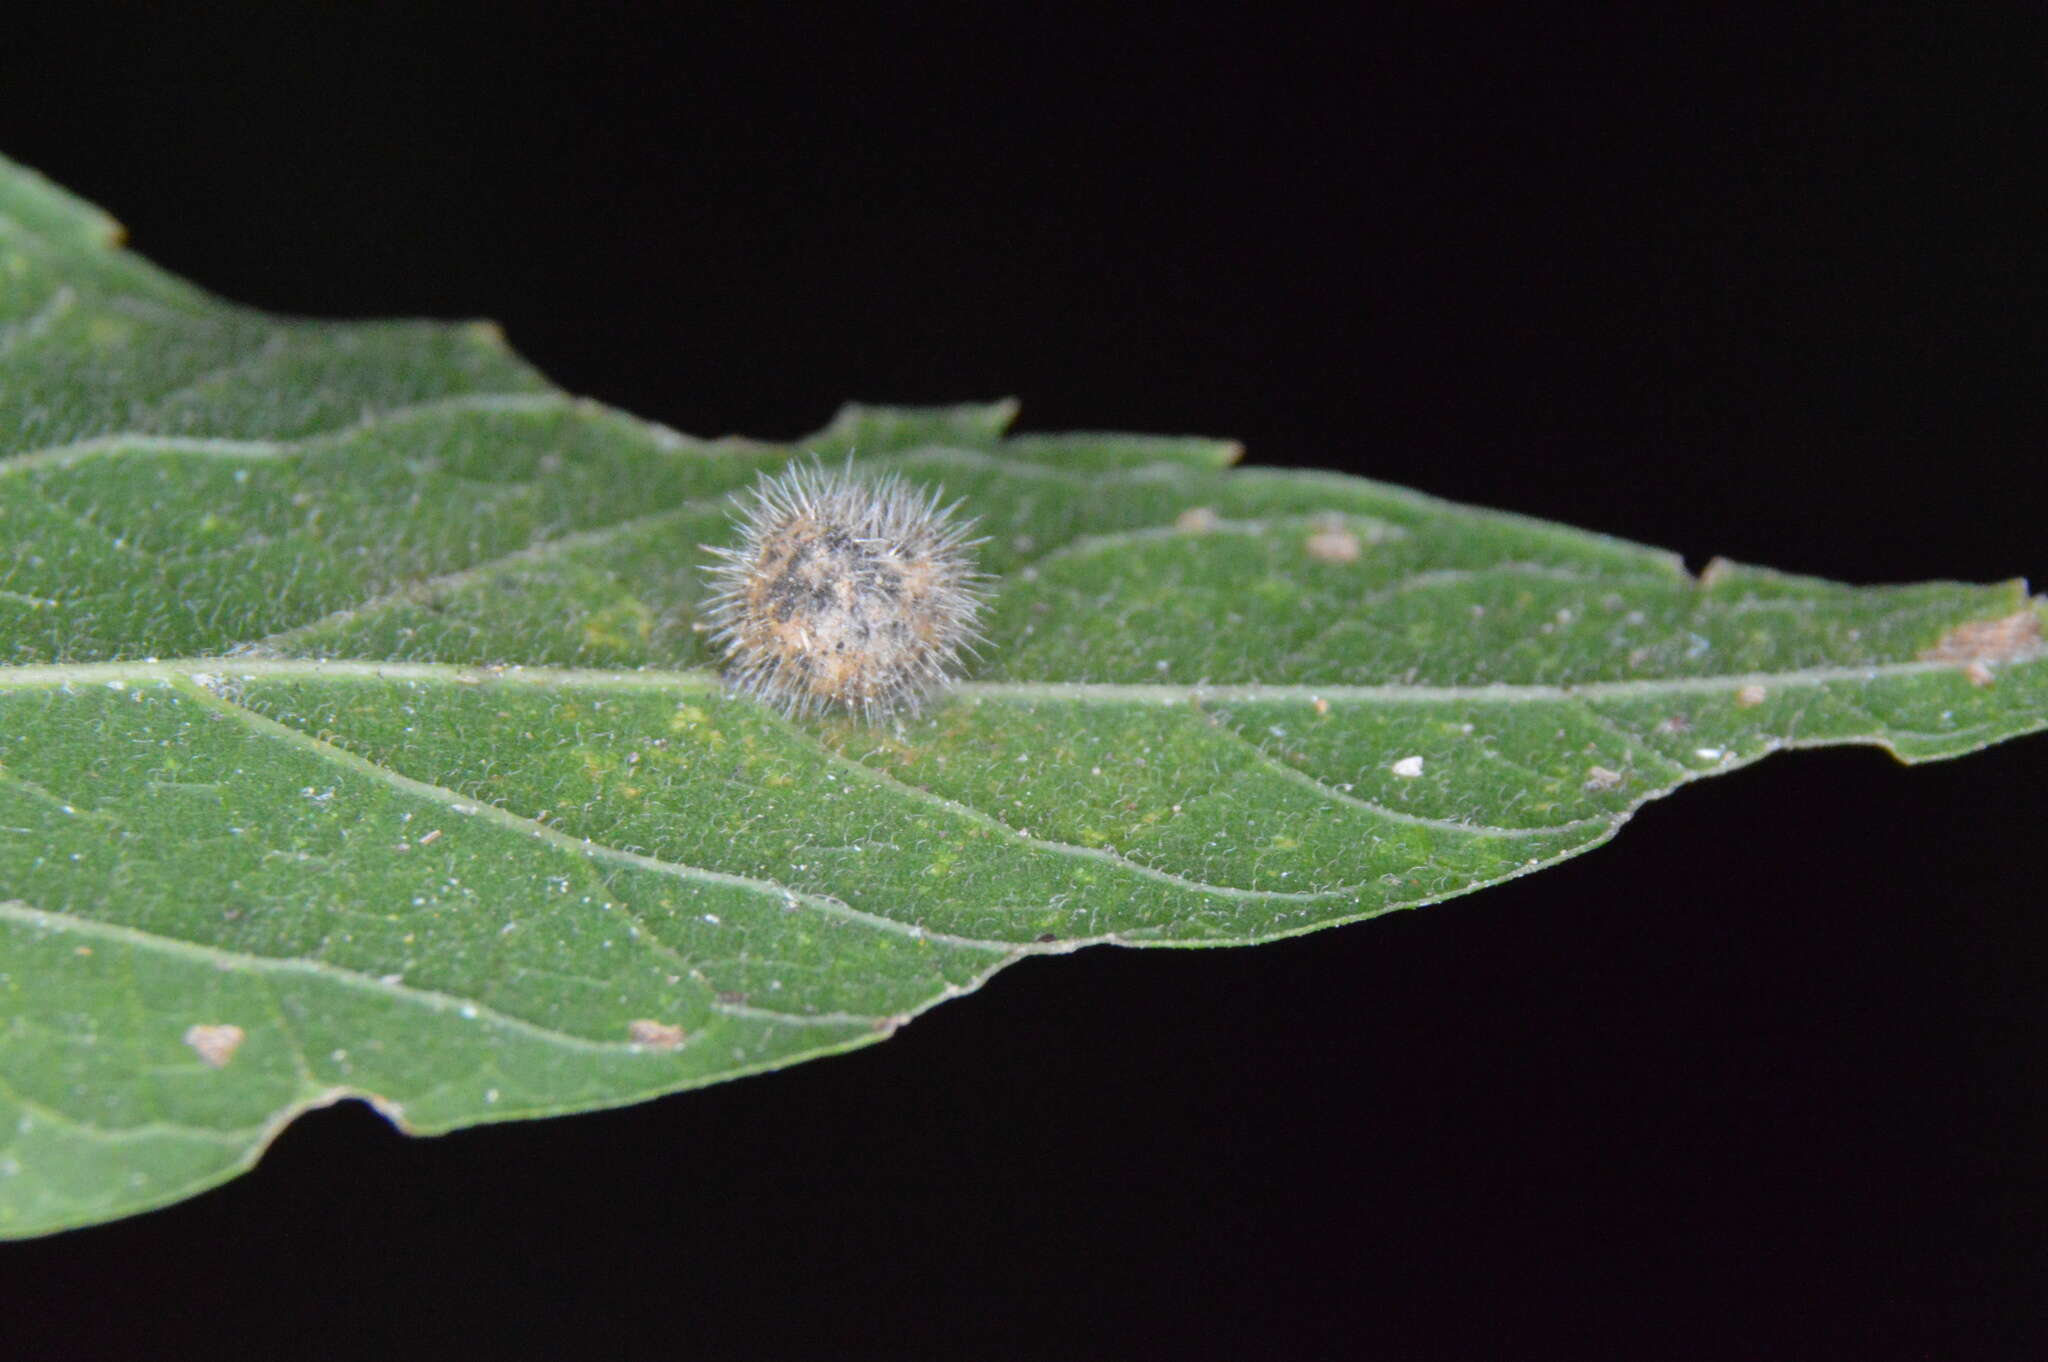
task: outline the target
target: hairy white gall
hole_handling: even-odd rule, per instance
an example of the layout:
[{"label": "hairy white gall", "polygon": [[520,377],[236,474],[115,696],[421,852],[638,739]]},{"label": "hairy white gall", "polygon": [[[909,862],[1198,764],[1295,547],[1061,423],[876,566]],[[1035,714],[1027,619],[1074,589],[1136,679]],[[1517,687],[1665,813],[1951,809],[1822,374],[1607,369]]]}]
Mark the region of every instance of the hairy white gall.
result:
[{"label": "hairy white gall", "polygon": [[971,557],[973,521],[956,518],[957,504],[941,506],[936,492],[912,488],[893,473],[868,481],[847,468],[830,471],[814,461],[764,478],[745,495],[736,514],[736,546],[704,546],[720,560],[708,569],[712,585],[707,610],[730,684],[793,715],[837,709],[874,721],[900,711],[913,712],[950,678],[963,650],[972,652],[986,585]]}]

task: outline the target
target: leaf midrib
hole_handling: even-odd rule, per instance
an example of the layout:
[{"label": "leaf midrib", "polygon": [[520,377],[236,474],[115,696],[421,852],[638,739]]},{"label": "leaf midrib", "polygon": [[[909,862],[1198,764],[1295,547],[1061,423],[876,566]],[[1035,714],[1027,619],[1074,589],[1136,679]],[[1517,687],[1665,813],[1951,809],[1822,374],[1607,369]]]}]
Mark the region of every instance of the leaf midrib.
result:
[{"label": "leaf midrib", "polygon": [[[1967,670],[1965,661],[1919,660],[1665,678],[1555,683],[1407,684],[1177,684],[1061,682],[957,682],[947,693],[960,698],[1095,704],[1191,705],[1264,702],[1394,704],[1476,701],[1499,703],[1545,703],[1717,693],[1750,685],[1801,687],[1847,682],[1865,683]],[[0,665],[0,690],[194,679],[297,677],[368,681],[421,681],[455,685],[510,683],[569,689],[671,690],[691,694],[723,692],[722,678],[708,669],[615,669],[331,659],[249,658],[214,656],[59,664]],[[2048,658],[2048,646],[1991,662],[1997,669],[2028,665]]]}]

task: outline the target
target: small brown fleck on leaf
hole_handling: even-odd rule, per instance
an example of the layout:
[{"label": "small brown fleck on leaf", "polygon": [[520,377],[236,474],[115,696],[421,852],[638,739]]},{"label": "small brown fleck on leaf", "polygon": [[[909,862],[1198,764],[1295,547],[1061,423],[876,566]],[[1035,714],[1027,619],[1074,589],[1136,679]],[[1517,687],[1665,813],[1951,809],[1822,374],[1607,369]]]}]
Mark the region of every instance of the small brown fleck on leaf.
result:
[{"label": "small brown fleck on leaf", "polygon": [[1655,728],[1656,733],[1673,734],[1686,732],[1691,728],[1689,718],[1684,715],[1671,715],[1659,722]]},{"label": "small brown fleck on leaf", "polygon": [[1963,670],[1963,675],[1970,684],[1979,688],[1989,688],[1995,681],[1995,677],[1989,666],[1982,661],[1974,660],[1967,664]]},{"label": "small brown fleck on leaf", "polygon": [[245,1039],[244,1029],[232,1024],[195,1024],[187,1028],[182,1041],[193,1050],[205,1064],[216,1070],[225,1068]]},{"label": "small brown fleck on leaf", "polygon": [[2027,609],[1997,619],[1966,622],[1947,631],[1935,644],[1919,653],[1920,660],[1940,662],[2000,662],[2020,659],[2039,650],[2043,641],[2040,617],[2033,609]]},{"label": "small brown fleck on leaf", "polygon": [[1737,691],[1735,701],[1738,707],[1752,708],[1763,704],[1767,697],[1767,689],[1759,684],[1749,684]]},{"label": "small brown fleck on leaf", "polygon": [[1346,564],[1358,561],[1362,554],[1362,547],[1359,538],[1348,530],[1334,527],[1321,529],[1309,536],[1304,546],[1308,556],[1316,561],[1335,564]]},{"label": "small brown fleck on leaf", "polygon": [[731,1006],[744,1005],[748,1000],[749,995],[744,992],[732,990],[722,990],[715,994],[716,1001],[721,1004]]},{"label": "small brown fleck on leaf", "polygon": [[634,1043],[658,1049],[671,1050],[681,1047],[685,1039],[685,1030],[680,1026],[647,1019],[638,1019],[630,1022],[627,1029],[630,1040]]},{"label": "small brown fleck on leaf", "polygon": [[1315,697],[1312,702],[1313,707],[1318,716],[1327,715],[1330,711],[1330,703],[1322,697]]},{"label": "small brown fleck on leaf", "polygon": [[438,840],[443,834],[441,829],[434,829],[422,836],[419,840],[419,845],[424,846],[429,845]]},{"label": "small brown fleck on leaf", "polygon": [[1215,530],[1220,522],[1215,510],[1205,506],[1187,508],[1175,519],[1174,528],[1179,532],[1185,534],[1202,534]]},{"label": "small brown fleck on leaf", "polygon": [[1624,779],[1622,773],[1596,764],[1588,769],[1583,788],[1590,792],[1601,792],[1617,788]]},{"label": "small brown fleck on leaf", "polygon": [[1698,577],[1698,583],[1703,588],[1711,588],[1724,580],[1736,571],[1737,565],[1727,559],[1716,555],[1704,566]]}]

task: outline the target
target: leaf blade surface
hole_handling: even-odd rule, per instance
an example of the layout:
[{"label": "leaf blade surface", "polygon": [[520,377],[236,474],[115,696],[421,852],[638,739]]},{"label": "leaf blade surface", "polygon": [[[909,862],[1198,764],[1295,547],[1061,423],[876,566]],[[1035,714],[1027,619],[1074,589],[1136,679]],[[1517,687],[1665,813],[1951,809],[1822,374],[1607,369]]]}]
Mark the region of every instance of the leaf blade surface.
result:
[{"label": "leaf blade surface", "polygon": [[[1235,468],[1226,441],[1093,434],[1005,437],[1011,404],[916,410],[852,407],[807,441],[695,440],[554,391],[482,325],[282,321],[218,302],[121,251],[104,215],[0,162],[0,1158],[0,1235],[33,1234],[166,1203],[243,1169],[296,1111],[357,1094],[414,1131],[614,1105],[869,1043],[1019,957],[1095,943],[1214,945],[1260,942],[1442,899],[1536,870],[1604,842],[1643,801],[1789,746],[1877,742],[1909,761],[1960,755],[2048,723],[2039,603],[2020,583],[1857,588],[1721,563],[1696,578],[1671,553],[1339,475]],[[994,591],[983,662],[928,715],[879,728],[833,718],[793,722],[722,691],[700,621],[702,545],[726,539],[731,495],[809,449],[944,490],[980,518]]]}]

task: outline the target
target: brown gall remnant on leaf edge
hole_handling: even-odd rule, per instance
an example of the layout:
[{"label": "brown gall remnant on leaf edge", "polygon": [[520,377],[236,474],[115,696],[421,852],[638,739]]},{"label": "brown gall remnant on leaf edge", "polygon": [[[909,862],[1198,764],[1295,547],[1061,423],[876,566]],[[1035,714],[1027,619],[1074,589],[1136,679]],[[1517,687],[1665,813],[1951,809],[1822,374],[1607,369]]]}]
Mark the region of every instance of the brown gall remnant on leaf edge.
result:
[{"label": "brown gall remnant on leaf edge", "polygon": [[2039,651],[2043,642],[2040,616],[2031,607],[2000,618],[1965,622],[1950,629],[1934,644],[1918,654],[1919,660],[1939,662],[1986,663],[2019,660]]}]

